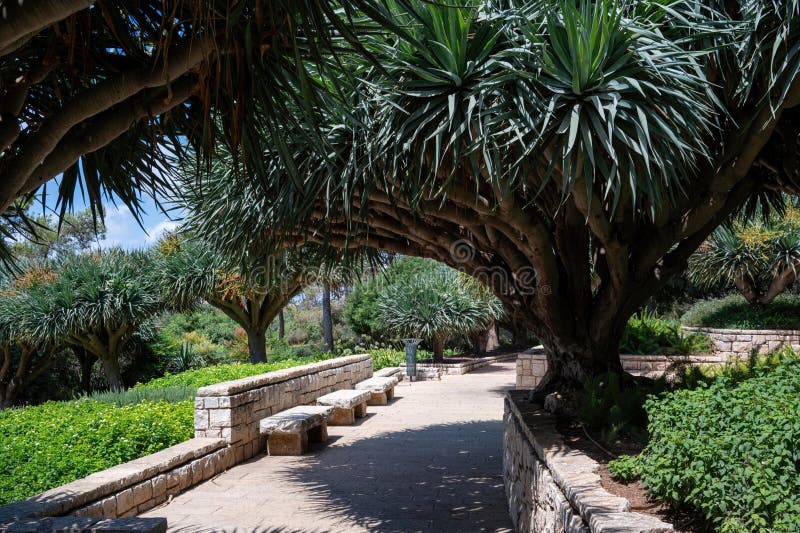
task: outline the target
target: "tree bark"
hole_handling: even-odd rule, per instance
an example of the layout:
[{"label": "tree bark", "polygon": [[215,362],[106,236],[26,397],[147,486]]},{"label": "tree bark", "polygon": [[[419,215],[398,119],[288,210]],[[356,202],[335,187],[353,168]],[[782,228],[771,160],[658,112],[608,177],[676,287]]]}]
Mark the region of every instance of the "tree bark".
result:
[{"label": "tree bark", "polygon": [[514,346],[517,347],[527,348],[528,340],[528,331],[523,326],[512,326],[512,334],[513,338],[512,341]]},{"label": "tree bark", "polygon": [[474,340],[476,354],[483,355],[498,348],[499,346],[499,342],[497,332],[497,325],[493,320],[488,327],[477,335]]},{"label": "tree bark", "polygon": [[246,329],[248,341],[248,346],[250,357],[250,362],[254,364],[265,362],[267,361],[266,342],[266,336],[264,331],[262,331],[251,329]]},{"label": "tree bark", "polygon": [[122,390],[124,387],[121,376],[121,370],[118,358],[116,354],[107,354],[100,358],[101,365],[105,376],[111,390],[116,391]]},{"label": "tree bark", "polygon": [[283,340],[285,336],[285,320],[284,311],[282,307],[278,314],[278,339]]},{"label": "tree bark", "polygon": [[433,361],[436,363],[444,363],[443,351],[444,353],[444,339],[439,337],[440,338],[434,338],[432,341]]},{"label": "tree bark", "polygon": [[86,350],[79,347],[73,347],[72,349],[79,363],[80,367],[81,387],[84,393],[88,395],[92,393],[91,380],[91,376],[93,367],[96,361],[96,357]]},{"label": "tree bark", "polygon": [[330,353],[334,351],[333,325],[332,322],[331,299],[331,292],[329,283],[323,283],[322,302],[322,326],[326,352]]}]

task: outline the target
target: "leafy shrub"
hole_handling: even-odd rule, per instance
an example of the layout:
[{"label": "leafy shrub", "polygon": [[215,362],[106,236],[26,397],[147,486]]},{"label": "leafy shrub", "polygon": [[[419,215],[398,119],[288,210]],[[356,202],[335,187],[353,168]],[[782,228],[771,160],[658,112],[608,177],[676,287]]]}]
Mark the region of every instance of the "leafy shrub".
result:
[{"label": "leafy shrub", "polygon": [[784,294],[777,297],[767,306],[760,308],[752,308],[741,295],[734,294],[723,298],[703,301],[697,303],[682,316],[681,320],[685,325],[737,329],[800,329],[800,295]]},{"label": "leafy shrub", "polygon": [[149,402],[121,407],[112,404],[88,400],[65,402],[49,402],[38,406],[0,411],[0,470],[0,504],[18,500],[110,467],[158,451],[193,437],[193,401],[185,401],[177,403]]},{"label": "leafy shrub", "polygon": [[594,379],[585,383],[583,389],[578,391],[576,401],[579,419],[588,427],[600,433],[601,438],[607,442],[613,442],[619,436],[623,434],[641,442],[646,441],[647,429],[647,414],[644,408],[645,401],[651,395],[663,392],[667,387],[666,380],[638,380],[632,376],[610,373],[595,377]]},{"label": "leafy shrub", "polygon": [[620,345],[620,351],[624,353],[653,355],[658,354],[681,355],[709,352],[713,346],[713,341],[705,335],[697,334],[682,334],[679,322],[660,319],[644,311],[630,318],[623,335]]},{"label": "leafy shrub", "polygon": [[715,528],[721,531],[800,531],[800,428],[800,358],[793,354],[782,362],[726,371],[707,386],[701,384],[693,390],[682,389],[648,400],[645,405],[649,420],[650,441],[641,455],[612,462],[609,466],[613,475],[625,480],[639,477],[656,497],[672,505],[693,507],[700,511]]}]

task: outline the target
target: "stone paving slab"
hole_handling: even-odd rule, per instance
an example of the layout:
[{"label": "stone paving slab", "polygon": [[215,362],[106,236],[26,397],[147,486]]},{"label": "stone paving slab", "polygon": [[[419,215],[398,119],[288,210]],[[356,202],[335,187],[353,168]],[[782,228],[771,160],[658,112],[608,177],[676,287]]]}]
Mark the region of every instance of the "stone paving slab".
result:
[{"label": "stone paving slab", "polygon": [[493,364],[466,375],[444,377],[441,381],[401,382],[395,388],[396,398],[387,405],[372,407],[369,414],[352,426],[330,427],[327,445],[312,445],[309,454],[298,457],[271,457],[260,455],[196,487],[142,516],[167,518],[170,531],[231,533],[280,531],[284,532],[431,531],[512,531],[502,481],[503,393],[515,385],[515,362]]}]

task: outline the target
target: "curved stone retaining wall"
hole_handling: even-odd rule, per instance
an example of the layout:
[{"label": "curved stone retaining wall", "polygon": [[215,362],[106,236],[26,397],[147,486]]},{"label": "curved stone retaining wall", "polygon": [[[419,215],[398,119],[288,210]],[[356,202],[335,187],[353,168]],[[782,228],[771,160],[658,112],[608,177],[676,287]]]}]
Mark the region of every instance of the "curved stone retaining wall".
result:
[{"label": "curved stone retaining wall", "polygon": [[599,464],[586,455],[566,446],[556,428],[554,418],[526,400],[523,391],[511,391],[505,398],[503,474],[510,513],[516,531],[523,533],[533,532],[542,533],[596,533],[627,532],[652,533],[672,531],[673,526],[654,517],[630,511],[630,505],[627,499],[612,495],[602,488],[599,475],[594,473]]},{"label": "curved stone retaining wall", "polygon": [[341,389],[349,388],[373,375],[371,356],[364,354],[334,359],[222,383],[199,389],[195,401],[195,438],[153,454],[99,472],[24,500],[0,507],[0,532],[111,531],[122,533],[129,531],[152,532],[166,531],[166,520],[154,518],[132,518],[193,486],[256,454],[264,447],[257,426],[261,419],[294,406],[313,403],[319,396]]},{"label": "curved stone retaining wall", "polygon": [[800,330],[746,330],[693,327],[684,326],[682,329],[687,332],[705,334],[713,339],[716,353],[725,359],[732,358],[748,358],[752,353],[761,354],[771,353],[789,345],[795,349],[800,349]]},{"label": "curved stone retaining wall", "polygon": [[[651,377],[657,377],[679,366],[691,365],[704,366],[724,364],[728,360],[727,356],[716,353],[710,354],[698,354],[687,356],[644,355],[634,355],[624,354],[620,356],[623,369],[634,375],[645,375]],[[546,355],[542,349],[533,349],[518,355],[516,371],[516,388],[532,388],[536,386],[544,375],[547,369]]]}]

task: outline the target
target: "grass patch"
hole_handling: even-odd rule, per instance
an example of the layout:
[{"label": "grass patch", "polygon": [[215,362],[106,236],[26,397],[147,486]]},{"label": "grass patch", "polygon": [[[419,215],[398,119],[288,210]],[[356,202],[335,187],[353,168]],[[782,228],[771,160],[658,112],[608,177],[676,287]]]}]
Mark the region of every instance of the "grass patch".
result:
[{"label": "grass patch", "polygon": [[800,329],[800,296],[787,294],[778,296],[771,304],[759,309],[752,308],[741,295],[735,294],[718,299],[700,301],[689,309],[681,318],[681,322],[686,326],[707,327],[729,329]]}]

